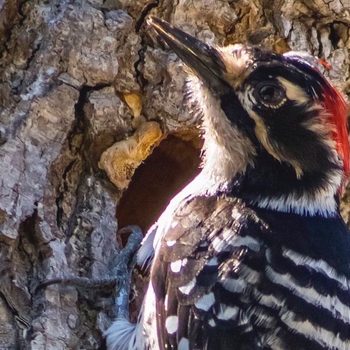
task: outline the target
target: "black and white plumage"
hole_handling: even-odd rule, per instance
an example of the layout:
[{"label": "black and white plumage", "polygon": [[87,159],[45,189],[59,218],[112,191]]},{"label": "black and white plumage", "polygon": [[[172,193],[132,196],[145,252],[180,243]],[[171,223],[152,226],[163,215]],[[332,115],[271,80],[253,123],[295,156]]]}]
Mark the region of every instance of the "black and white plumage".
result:
[{"label": "black and white plumage", "polygon": [[157,334],[161,349],[176,348],[179,343],[189,341],[191,349],[318,349],[329,348],[348,349],[350,345],[349,244],[345,226],[339,218],[326,219],[321,217],[310,217],[306,219],[300,215],[273,212],[248,206],[238,199],[228,197],[200,196],[183,202],[173,217],[174,223],[164,236],[152,269],[152,277],[158,314],[157,319]]},{"label": "black and white plumage", "polygon": [[141,249],[139,257],[144,261],[153,256],[150,282],[137,325],[133,325],[124,319],[117,320],[107,332],[107,343],[110,350],[153,349],[236,349],[350,349],[350,235],[338,211],[339,195],[349,169],[349,146],[346,133],[346,105],[341,96],[318,70],[312,61],[295,53],[279,55],[264,50],[237,45],[222,49],[212,48],[159,19],[152,19],[150,24],[156,32],[194,71],[199,78],[193,77],[190,86],[193,102],[198,104],[203,113],[204,145],[203,169],[196,179],[174,198]]}]

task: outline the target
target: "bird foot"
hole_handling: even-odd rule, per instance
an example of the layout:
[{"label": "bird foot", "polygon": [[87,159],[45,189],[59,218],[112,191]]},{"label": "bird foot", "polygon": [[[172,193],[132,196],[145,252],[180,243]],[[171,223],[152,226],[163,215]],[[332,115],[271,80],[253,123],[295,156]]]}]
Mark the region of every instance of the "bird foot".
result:
[{"label": "bird foot", "polygon": [[127,234],[129,235],[127,243],[124,248],[120,251],[115,260],[111,269],[111,273],[112,277],[103,279],[94,279],[83,277],[69,277],[49,279],[42,282],[38,285],[34,291],[35,294],[40,290],[54,284],[68,285],[88,290],[89,289],[96,289],[115,288],[116,294],[116,312],[119,317],[124,317],[128,318],[129,310],[129,297],[131,286],[131,275],[136,262],[135,254],[140,245],[143,237],[141,229],[137,226],[131,225],[125,227],[118,231],[118,234]]},{"label": "bird foot", "polygon": [[116,263],[114,264],[113,275],[120,276],[118,285],[118,289],[116,293],[115,308],[116,306],[116,314],[118,318],[121,317],[129,320],[129,299],[131,288],[131,282],[132,272],[135,266],[136,262],[136,253],[141,243],[143,236],[141,229],[138,226],[132,225],[125,227],[118,231],[119,235],[125,234],[129,234],[128,240],[126,245],[118,255]]}]

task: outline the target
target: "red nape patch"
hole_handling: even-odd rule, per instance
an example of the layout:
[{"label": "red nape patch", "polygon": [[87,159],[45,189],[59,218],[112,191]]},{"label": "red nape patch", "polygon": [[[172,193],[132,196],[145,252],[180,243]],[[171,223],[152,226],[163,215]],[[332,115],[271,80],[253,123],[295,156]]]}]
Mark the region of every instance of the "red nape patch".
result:
[{"label": "red nape patch", "polygon": [[332,66],[331,63],[324,59],[319,59],[317,60],[320,65],[322,66],[328,71],[332,70]]},{"label": "red nape patch", "polygon": [[339,154],[343,161],[343,165],[345,174],[344,183],[350,175],[350,149],[348,137],[347,126],[347,122],[348,106],[343,95],[339,92],[329,83],[325,90],[324,99],[324,104],[325,108],[330,116],[330,122],[335,125],[336,129],[334,133],[334,138],[336,142],[337,146],[337,150]]}]

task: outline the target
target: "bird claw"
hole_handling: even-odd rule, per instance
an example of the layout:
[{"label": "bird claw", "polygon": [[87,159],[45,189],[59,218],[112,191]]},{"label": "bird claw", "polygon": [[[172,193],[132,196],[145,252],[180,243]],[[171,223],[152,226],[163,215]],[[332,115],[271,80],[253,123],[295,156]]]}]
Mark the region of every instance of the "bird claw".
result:
[{"label": "bird claw", "polygon": [[143,238],[142,231],[138,226],[131,225],[123,228],[118,231],[118,234],[123,234],[128,233],[129,235],[127,243],[124,248],[120,251],[113,264],[112,275],[115,277],[103,279],[92,279],[84,277],[76,277],[56,278],[42,281],[35,289],[34,294],[50,285],[57,284],[69,285],[81,288],[88,289],[115,288],[116,294],[116,311],[118,316],[128,316],[129,297],[131,286],[131,275],[136,262],[135,254]]},{"label": "bird claw", "polygon": [[143,238],[142,231],[138,226],[130,225],[123,228],[117,232],[120,234],[129,233],[128,241],[126,245],[120,253],[117,258],[116,269],[116,275],[121,277],[120,283],[118,283],[118,289],[116,292],[115,307],[116,305],[116,313],[117,317],[122,317],[129,320],[129,299],[131,287],[131,278],[133,269],[136,263],[136,256],[135,254],[137,251]]}]

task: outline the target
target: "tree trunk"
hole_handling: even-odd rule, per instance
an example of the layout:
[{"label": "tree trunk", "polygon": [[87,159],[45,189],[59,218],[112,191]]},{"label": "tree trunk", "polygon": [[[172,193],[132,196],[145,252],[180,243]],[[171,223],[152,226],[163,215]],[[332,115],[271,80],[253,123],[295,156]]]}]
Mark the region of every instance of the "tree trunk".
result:
[{"label": "tree trunk", "polygon": [[[0,349],[103,349],[103,333],[115,315],[113,288],[96,289],[56,284],[37,289],[41,282],[53,278],[87,277],[93,279],[112,278],[112,266],[126,238],[116,236],[118,225],[139,224],[145,231],[154,222],[170,198],[198,172],[200,142],[196,126],[199,122],[184,102],[182,91],[186,74],[177,57],[151,40],[144,25],[145,17],[150,14],[164,18],[207,42],[223,45],[240,42],[262,45],[280,52],[291,50],[306,50],[327,60],[334,68],[326,73],[343,90],[349,92],[350,0],[252,0],[26,0],[0,0],[0,99],[1,103],[0,146]],[[347,194],[343,210],[347,223],[350,217],[350,194]]]}]

